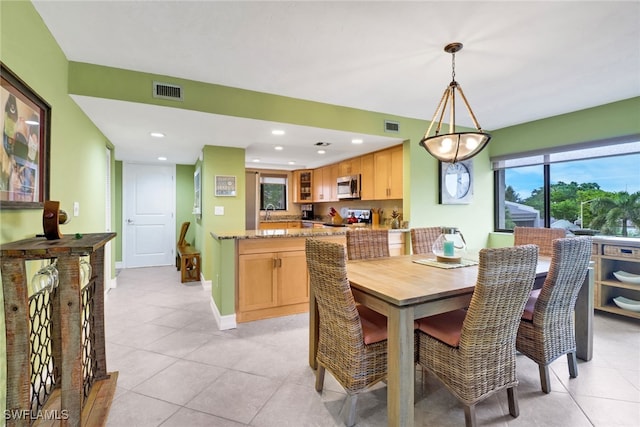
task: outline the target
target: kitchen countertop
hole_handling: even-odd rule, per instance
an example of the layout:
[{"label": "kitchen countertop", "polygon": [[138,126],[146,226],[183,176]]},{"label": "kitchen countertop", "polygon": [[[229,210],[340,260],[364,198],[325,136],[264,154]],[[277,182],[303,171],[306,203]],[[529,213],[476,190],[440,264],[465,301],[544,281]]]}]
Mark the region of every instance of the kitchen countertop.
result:
[{"label": "kitchen countertop", "polygon": [[[347,228],[363,228],[361,227],[328,227],[322,228],[305,228],[283,229],[253,230],[246,230],[227,232],[210,232],[212,237],[219,240],[228,239],[249,239],[272,238],[301,237],[326,236],[333,236],[346,235]],[[386,227],[379,227],[377,228],[388,229],[391,233],[409,232],[409,229],[393,229]]]}]

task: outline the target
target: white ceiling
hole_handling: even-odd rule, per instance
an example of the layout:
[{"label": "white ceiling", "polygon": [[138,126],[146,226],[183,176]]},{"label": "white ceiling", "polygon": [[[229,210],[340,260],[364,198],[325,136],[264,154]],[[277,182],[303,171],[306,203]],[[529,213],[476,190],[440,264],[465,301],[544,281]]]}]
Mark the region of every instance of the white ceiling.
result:
[{"label": "white ceiling", "polygon": [[[633,97],[640,95],[640,1],[494,1],[409,1],[275,1],[32,1],[69,60],[159,74],[422,119],[430,119],[451,77],[451,56],[442,50],[447,43],[459,40],[465,47],[456,57],[456,75],[483,129],[491,130]],[[204,144],[245,147],[247,165],[285,169],[315,167],[400,142],[396,139],[264,122],[120,101],[74,96],[76,102],[116,146],[116,159],[153,162],[162,154],[172,163],[194,164]],[[332,142],[326,155],[318,157],[313,144],[318,141]],[[458,124],[472,126],[466,114],[458,112]],[[274,127],[286,130],[286,135],[277,138],[269,133]],[[166,133],[164,140],[151,140],[150,131]],[[357,136],[365,143],[355,147],[350,141]],[[285,148],[277,152],[272,148],[277,144]]]}]

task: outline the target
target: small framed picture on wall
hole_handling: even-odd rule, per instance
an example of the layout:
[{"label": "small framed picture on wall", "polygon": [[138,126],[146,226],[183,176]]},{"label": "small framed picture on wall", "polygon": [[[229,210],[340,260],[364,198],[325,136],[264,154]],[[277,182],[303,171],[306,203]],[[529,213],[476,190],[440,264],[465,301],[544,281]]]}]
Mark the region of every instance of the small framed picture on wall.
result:
[{"label": "small framed picture on wall", "polygon": [[236,196],[236,176],[224,176],[220,175],[215,177],[215,196]]}]

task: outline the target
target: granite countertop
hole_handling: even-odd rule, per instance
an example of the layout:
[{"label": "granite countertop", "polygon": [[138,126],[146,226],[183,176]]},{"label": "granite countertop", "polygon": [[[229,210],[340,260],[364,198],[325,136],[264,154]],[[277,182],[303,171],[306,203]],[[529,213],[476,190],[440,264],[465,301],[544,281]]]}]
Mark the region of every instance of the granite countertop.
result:
[{"label": "granite countertop", "polygon": [[[323,228],[305,228],[283,229],[248,230],[225,232],[210,232],[212,237],[219,240],[230,239],[248,239],[271,238],[302,237],[325,236],[333,236],[346,235],[348,227],[327,227]],[[392,229],[385,227],[379,227],[390,230],[388,232],[409,232],[409,229]]]}]

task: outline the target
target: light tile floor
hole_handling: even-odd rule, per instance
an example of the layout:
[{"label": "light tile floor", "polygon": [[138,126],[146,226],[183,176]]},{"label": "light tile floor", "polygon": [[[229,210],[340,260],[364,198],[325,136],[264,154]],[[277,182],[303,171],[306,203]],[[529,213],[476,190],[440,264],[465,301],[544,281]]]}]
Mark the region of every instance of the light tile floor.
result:
[{"label": "light tile floor", "polygon": [[[106,304],[107,371],[119,371],[118,385],[108,420],[108,426],[159,426],[270,427],[343,426],[340,412],[346,395],[337,382],[327,373],[323,394],[314,391],[314,374],[307,364],[308,316],[304,314],[241,324],[234,330],[218,331],[212,316],[208,294],[199,283],[182,284],[174,267],[123,269],[117,277],[118,287],[107,293]],[[566,358],[562,357],[552,364],[551,394],[545,395],[540,391],[537,366],[524,356],[518,355],[520,417],[515,419],[508,414],[506,391],[488,399],[478,407],[478,424],[488,426],[640,426],[640,322],[598,312],[595,317],[594,358],[588,363],[579,361],[579,377],[569,380]],[[445,388],[429,376],[423,386],[418,369],[415,390],[415,426],[464,426],[463,409]],[[358,426],[386,426],[386,387],[381,384],[360,396],[358,404]]]}]

